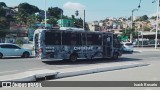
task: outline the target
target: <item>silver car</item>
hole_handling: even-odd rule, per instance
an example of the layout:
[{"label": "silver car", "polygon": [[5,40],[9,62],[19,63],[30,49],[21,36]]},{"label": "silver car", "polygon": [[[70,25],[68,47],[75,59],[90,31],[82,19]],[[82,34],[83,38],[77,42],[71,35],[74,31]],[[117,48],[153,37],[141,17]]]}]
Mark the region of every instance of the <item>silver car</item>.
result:
[{"label": "silver car", "polygon": [[26,58],[30,57],[31,54],[32,56],[32,51],[27,49],[22,48],[15,44],[5,43],[0,43],[0,58],[14,56],[20,56]]},{"label": "silver car", "polygon": [[131,54],[134,50],[134,47],[132,43],[130,42],[123,42],[122,45],[122,50],[125,52],[131,52]]}]

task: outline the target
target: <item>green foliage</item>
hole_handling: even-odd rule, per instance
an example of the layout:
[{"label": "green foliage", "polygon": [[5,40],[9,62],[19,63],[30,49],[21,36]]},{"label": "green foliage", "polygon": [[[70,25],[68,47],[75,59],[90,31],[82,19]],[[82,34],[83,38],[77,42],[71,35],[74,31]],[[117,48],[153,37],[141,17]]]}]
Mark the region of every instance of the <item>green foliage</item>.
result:
[{"label": "green foliage", "polygon": [[5,6],[3,7],[7,7],[7,6],[4,2],[0,2],[0,7]]},{"label": "green foliage", "polygon": [[3,7],[7,7],[5,3],[4,2],[0,2],[0,17],[5,17],[6,13],[6,11],[7,10],[3,9]]},{"label": "green foliage", "polygon": [[16,42],[15,43],[21,47],[23,44],[23,40],[21,39],[16,39]]},{"label": "green foliage", "polygon": [[149,19],[153,19],[156,20],[157,18],[157,16],[153,16]]},{"label": "green foliage", "polygon": [[28,22],[27,23],[28,16],[30,19],[30,16],[38,12],[39,12],[39,8],[35,6],[31,5],[27,3],[23,3],[19,4],[18,8],[18,12],[17,21],[22,21],[18,23],[23,23],[27,24]]},{"label": "green foliage", "polygon": [[148,20],[148,16],[146,15],[144,15],[140,17],[135,21],[144,21]]},{"label": "green foliage", "polygon": [[129,17],[128,20],[131,20],[131,17]]},{"label": "green foliage", "polygon": [[132,31],[132,29],[128,28],[129,29],[122,30],[122,36],[128,36],[129,37]]},{"label": "green foliage", "polygon": [[4,17],[0,17],[0,37],[5,37],[7,33],[7,31],[9,28],[9,23],[8,23],[6,18]]},{"label": "green foliage", "polygon": [[7,33],[5,30],[0,30],[0,37],[5,37]]},{"label": "green foliage", "polygon": [[144,31],[150,31],[151,29],[149,27],[145,26],[143,28]]},{"label": "green foliage", "polygon": [[63,14],[63,10],[60,8],[56,7],[52,8],[54,7],[49,7],[48,10],[50,16],[54,16],[55,18],[60,19],[61,14]]},{"label": "green foliage", "polygon": [[27,21],[27,25],[30,26],[33,24],[35,24],[36,20],[36,18],[35,14],[31,14],[33,15],[28,16]]},{"label": "green foliage", "polygon": [[31,15],[37,12],[39,12],[39,8],[33,5],[31,5],[27,3],[23,3],[19,4],[18,8],[19,12],[23,13],[27,13],[27,14]]},{"label": "green foliage", "polygon": [[50,16],[48,21],[47,19],[47,23],[52,25],[56,25],[57,23],[57,19],[51,16],[51,18]]},{"label": "green foliage", "polygon": [[120,36],[126,37],[124,36],[130,37],[131,32],[134,38],[135,35],[136,36],[138,36],[138,32],[133,29],[129,28],[122,30],[122,35]]}]

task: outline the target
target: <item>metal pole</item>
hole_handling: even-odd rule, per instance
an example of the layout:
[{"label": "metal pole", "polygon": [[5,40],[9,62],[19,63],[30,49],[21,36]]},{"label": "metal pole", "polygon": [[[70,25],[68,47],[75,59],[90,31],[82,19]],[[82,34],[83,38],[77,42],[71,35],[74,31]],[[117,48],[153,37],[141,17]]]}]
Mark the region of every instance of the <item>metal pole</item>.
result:
[{"label": "metal pole", "polygon": [[130,42],[132,42],[133,35],[132,35],[133,23],[133,14],[134,10],[132,10],[131,23],[131,31],[130,38]]},{"label": "metal pole", "polygon": [[139,31],[138,33],[138,48],[139,46]]},{"label": "metal pole", "polygon": [[61,11],[61,28],[62,26],[62,21],[63,11]]},{"label": "metal pole", "polygon": [[143,46],[143,27],[144,27],[142,22],[142,48]]},{"label": "metal pole", "polygon": [[47,15],[46,10],[46,0],[45,1],[45,29],[47,26],[47,19],[46,21],[47,16],[46,13]]},{"label": "metal pole", "polygon": [[84,11],[84,15],[83,26],[84,31],[85,29],[85,9]]},{"label": "metal pole", "polygon": [[158,25],[159,12],[159,7],[160,1],[159,3],[160,0],[158,0],[157,5],[157,14],[156,27],[156,31],[155,35],[156,33],[155,38],[155,49],[157,49],[157,37]]},{"label": "metal pole", "polygon": [[130,42],[132,42],[133,36],[132,32],[133,34],[133,13],[134,11],[138,11],[138,9],[134,9],[132,10],[131,23],[131,31],[130,38]]}]

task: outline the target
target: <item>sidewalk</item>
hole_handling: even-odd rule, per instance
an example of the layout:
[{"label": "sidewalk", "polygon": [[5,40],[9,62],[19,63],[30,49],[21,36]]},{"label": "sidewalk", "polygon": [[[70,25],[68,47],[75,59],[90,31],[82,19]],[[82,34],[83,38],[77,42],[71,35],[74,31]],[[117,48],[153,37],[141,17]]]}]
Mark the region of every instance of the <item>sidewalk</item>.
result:
[{"label": "sidewalk", "polygon": [[134,47],[134,51],[142,52],[145,51],[160,51],[160,47],[156,47],[158,48],[156,50],[155,47]]},{"label": "sidewalk", "polygon": [[[76,76],[80,75],[91,74],[101,72],[117,70],[132,68],[137,67],[147,66],[150,64],[146,63],[138,62],[134,61],[136,62],[127,62],[119,63],[121,62],[113,63],[107,63],[95,65],[84,66],[82,67],[70,68],[54,70],[45,69],[32,71],[28,71],[20,73],[8,75],[0,76],[0,80],[3,81],[22,81],[29,82],[41,80],[43,79],[44,80],[55,79],[67,77]],[[50,79],[47,79],[48,78]]]}]

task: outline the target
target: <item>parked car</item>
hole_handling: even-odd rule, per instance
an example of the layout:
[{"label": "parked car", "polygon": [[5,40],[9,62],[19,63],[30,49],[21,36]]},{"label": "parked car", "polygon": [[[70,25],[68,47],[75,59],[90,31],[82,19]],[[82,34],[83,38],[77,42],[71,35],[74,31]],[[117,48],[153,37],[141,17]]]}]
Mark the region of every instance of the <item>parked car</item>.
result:
[{"label": "parked car", "polygon": [[122,45],[122,51],[125,52],[131,52],[132,53],[134,49],[133,43],[129,42],[123,42]]},{"label": "parked car", "polygon": [[32,51],[28,49],[22,48],[15,44],[5,43],[0,43],[0,58],[12,56],[20,56],[26,58],[30,57],[31,54],[32,56]]}]

